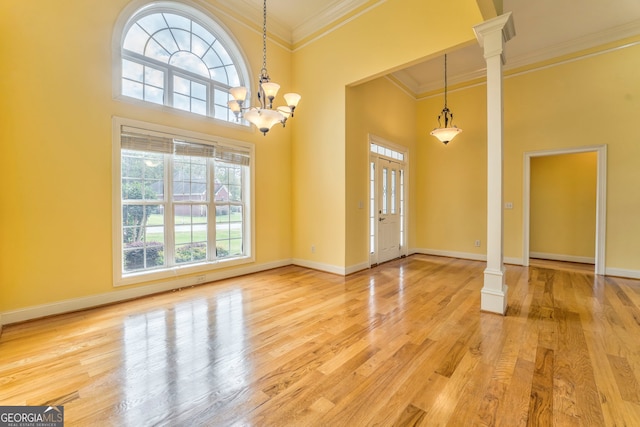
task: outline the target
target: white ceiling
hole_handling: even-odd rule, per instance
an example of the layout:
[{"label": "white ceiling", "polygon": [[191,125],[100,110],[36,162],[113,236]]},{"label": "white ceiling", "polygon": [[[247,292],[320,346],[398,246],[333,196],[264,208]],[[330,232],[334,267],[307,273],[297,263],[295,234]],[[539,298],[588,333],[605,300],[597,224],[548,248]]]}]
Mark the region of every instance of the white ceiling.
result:
[{"label": "white ceiling", "polygon": [[[635,35],[640,34],[640,0],[503,0],[504,12],[512,12],[516,35],[506,46],[507,69],[551,58]],[[284,39],[294,43],[320,29],[368,1],[366,0],[268,0],[268,29]],[[443,58],[439,57],[394,73],[394,75],[416,94],[443,87]],[[448,53],[448,81],[450,85],[484,75],[484,61],[481,48],[476,44]],[[217,0],[261,25],[263,4],[262,0]]]}]

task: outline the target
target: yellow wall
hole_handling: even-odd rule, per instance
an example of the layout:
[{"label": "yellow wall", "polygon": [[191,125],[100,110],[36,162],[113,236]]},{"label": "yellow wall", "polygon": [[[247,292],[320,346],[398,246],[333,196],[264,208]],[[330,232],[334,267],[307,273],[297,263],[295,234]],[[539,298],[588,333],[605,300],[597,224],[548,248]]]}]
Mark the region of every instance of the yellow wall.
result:
[{"label": "yellow wall", "polygon": [[558,256],[582,257],[593,259],[595,254],[597,174],[597,152],[531,157],[530,182],[530,251]]},{"label": "yellow wall", "polygon": [[639,271],[640,267],[640,221],[640,198],[633,196],[634,189],[640,185],[640,170],[637,166],[637,160],[640,156],[640,132],[635,127],[624,125],[634,122],[640,115],[640,82],[635,71],[640,68],[640,45],[636,44],[529,73],[505,79],[505,177],[505,198],[514,200],[514,209],[505,214],[505,235],[510,237],[505,243],[505,254],[522,257],[522,214],[521,203],[515,203],[522,199],[523,152],[530,151],[589,146],[607,145],[606,267]]},{"label": "yellow wall", "polygon": [[[347,113],[346,163],[349,172],[346,190],[346,266],[349,267],[366,264],[369,258],[369,180],[369,135],[373,135],[395,144],[406,147],[409,152],[409,167],[415,140],[415,98],[400,89],[388,79],[380,78],[370,82],[347,89]],[[410,221],[413,216],[412,206],[409,206],[407,211]],[[414,225],[413,221],[409,226],[410,231]],[[410,239],[409,248],[413,244]],[[411,183],[407,182],[411,190]],[[359,207],[362,201],[362,209]]]},{"label": "yellow wall", "polygon": [[[112,180],[112,116],[125,117],[255,143],[256,149],[256,248],[257,264],[289,259],[291,255],[291,159],[290,128],[295,127],[294,120],[284,129],[274,129],[267,138],[256,132],[216,123],[213,119],[195,117],[162,107],[148,106],[112,99],[112,33],[119,15],[128,3],[124,0],[98,2],[67,0],[62,8],[59,2],[35,0],[24,2],[3,1],[0,7],[0,52],[3,59],[0,63],[0,174],[2,186],[0,222],[0,312],[82,297],[113,292],[111,228],[112,220],[111,192]],[[254,31],[222,15],[223,22],[237,39],[250,63],[252,77],[258,74],[262,59],[262,37],[258,28]],[[269,44],[269,70],[273,78],[282,82],[284,92],[291,77],[291,53],[275,44]]]},{"label": "yellow wall", "polygon": [[[412,201],[416,206],[417,215],[416,224],[415,248],[423,250],[455,252],[460,256],[480,256],[486,252],[486,180],[486,87],[482,85],[460,91],[450,87],[448,94],[448,107],[454,114],[454,124],[464,130],[454,140],[445,145],[428,133],[438,126],[437,119],[444,105],[444,99],[441,93],[418,102],[416,127],[417,139],[417,158],[412,171],[416,176],[417,185],[416,196]],[[475,240],[480,240],[480,247],[475,246]]]},{"label": "yellow wall", "polygon": [[[422,0],[388,0],[314,42],[300,47],[294,52],[293,66],[296,89],[306,97],[301,102],[299,125],[293,131],[293,257],[313,265],[343,268],[350,262],[361,259],[362,255],[347,255],[345,249],[352,241],[347,236],[348,209],[347,191],[360,192],[367,175],[361,175],[358,168],[349,168],[346,154],[345,87],[378,76],[402,65],[430,56],[451,46],[475,41],[472,26],[483,21],[475,1],[460,0],[453,2],[426,2]],[[316,249],[315,253],[310,252],[312,244]]]},{"label": "yellow wall", "polygon": [[[526,152],[607,145],[606,268],[629,271],[637,275],[640,270],[640,198],[636,196],[640,181],[640,168],[636,167],[640,154],[640,131],[631,125],[640,115],[640,84],[635,71],[640,69],[640,46],[631,38],[606,47],[627,46],[619,49],[591,50],[590,54],[550,66],[512,72],[504,79],[504,200],[513,202],[513,209],[504,210],[504,256],[516,260],[522,260],[523,250],[523,159]],[[419,131],[417,140],[418,174],[416,209],[417,223],[416,247],[449,252],[483,254],[486,229],[486,86],[482,84],[449,92],[449,106],[456,115],[456,123],[465,131],[445,148]],[[419,100],[417,110],[418,129],[434,127],[434,117],[441,108],[442,97]],[[476,251],[471,245],[477,237],[483,240],[482,251]]]}]

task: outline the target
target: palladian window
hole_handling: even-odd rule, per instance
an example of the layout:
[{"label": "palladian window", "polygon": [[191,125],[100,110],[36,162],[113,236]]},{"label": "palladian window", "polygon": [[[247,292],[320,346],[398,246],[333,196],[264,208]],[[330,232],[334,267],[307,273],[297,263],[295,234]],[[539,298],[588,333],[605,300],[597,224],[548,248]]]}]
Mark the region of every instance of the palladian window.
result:
[{"label": "palladian window", "polygon": [[201,12],[175,2],[175,9],[169,8],[165,4],[161,7],[146,7],[134,14],[125,26],[121,48],[121,95],[152,103],[169,106],[181,110],[226,121],[236,121],[227,104],[230,99],[229,88],[246,85],[246,68],[242,62],[240,52],[222,28]]}]

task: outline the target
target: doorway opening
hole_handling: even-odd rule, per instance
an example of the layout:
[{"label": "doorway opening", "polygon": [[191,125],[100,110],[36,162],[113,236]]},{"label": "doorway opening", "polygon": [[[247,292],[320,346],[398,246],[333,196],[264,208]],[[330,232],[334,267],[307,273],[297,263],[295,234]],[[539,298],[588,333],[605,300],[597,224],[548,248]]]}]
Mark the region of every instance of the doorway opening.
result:
[{"label": "doorway opening", "polygon": [[523,212],[524,216],[523,221],[524,234],[523,241],[523,265],[528,267],[531,254],[531,177],[532,158],[547,156],[556,156],[566,154],[570,154],[594,152],[597,154],[596,189],[595,236],[595,253],[594,255],[595,273],[601,275],[605,274],[605,242],[606,220],[605,216],[606,212],[606,145],[601,146],[589,147],[582,147],[571,149],[549,150],[525,153],[524,162],[524,189]]},{"label": "doorway opening", "polygon": [[374,136],[370,136],[369,171],[369,243],[370,253],[369,262],[371,266],[407,255],[407,217],[406,213],[407,199],[407,170],[408,166],[406,148],[394,144]]}]

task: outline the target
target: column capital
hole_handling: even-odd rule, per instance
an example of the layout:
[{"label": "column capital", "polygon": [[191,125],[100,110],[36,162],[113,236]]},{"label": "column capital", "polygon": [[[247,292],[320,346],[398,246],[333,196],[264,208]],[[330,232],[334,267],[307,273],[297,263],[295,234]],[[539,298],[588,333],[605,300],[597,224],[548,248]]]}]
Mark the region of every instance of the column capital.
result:
[{"label": "column capital", "polygon": [[474,32],[479,43],[484,48],[484,57],[487,59],[494,56],[500,55],[504,64],[503,52],[505,43],[515,36],[515,29],[511,11],[486,21],[473,27]]}]

